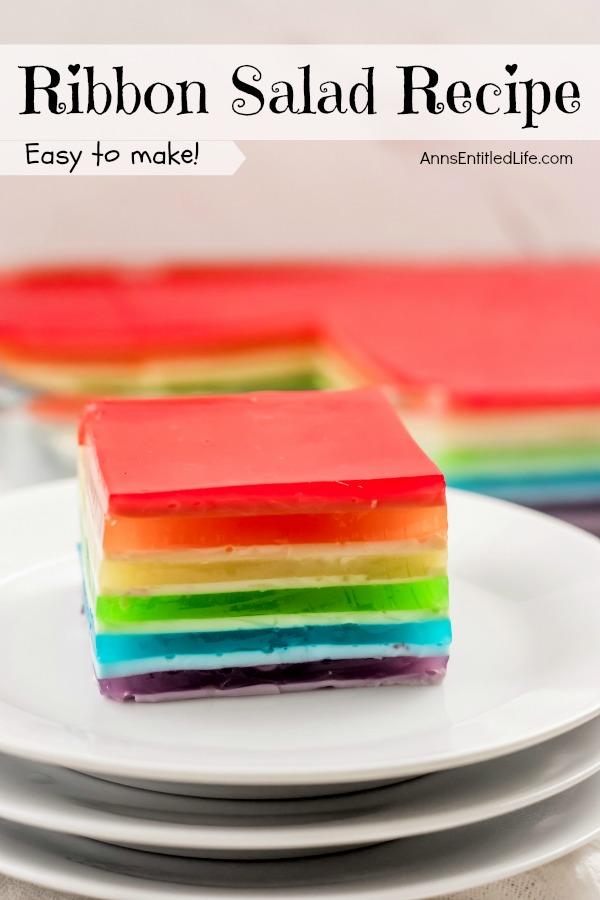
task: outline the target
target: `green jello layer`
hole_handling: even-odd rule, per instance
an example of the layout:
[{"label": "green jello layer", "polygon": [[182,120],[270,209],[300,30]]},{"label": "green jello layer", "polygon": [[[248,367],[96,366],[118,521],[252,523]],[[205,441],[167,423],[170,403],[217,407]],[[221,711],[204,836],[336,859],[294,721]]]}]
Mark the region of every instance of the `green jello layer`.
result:
[{"label": "green jello layer", "polygon": [[443,471],[473,473],[492,471],[555,471],[600,468],[600,444],[586,444],[580,443],[548,446],[494,447],[467,448],[467,447],[447,449],[434,455],[437,463]]},{"label": "green jello layer", "polygon": [[96,620],[102,625],[114,627],[124,623],[160,621],[183,619],[218,619],[265,615],[294,615],[343,612],[377,612],[407,610],[428,610],[433,616],[446,614],[448,606],[448,581],[445,576],[396,584],[377,584],[284,589],[223,593],[184,594],[161,596],[100,596],[96,598],[95,611]]},{"label": "green jello layer", "polygon": [[[291,374],[267,376],[250,376],[246,379],[234,380],[213,380],[201,379],[191,382],[175,381],[171,383],[166,381],[151,385],[125,381],[121,383],[110,382],[110,393],[140,396],[148,395],[155,396],[164,395],[240,393],[263,390],[311,390],[322,389],[327,386],[324,378],[316,371],[307,370]],[[80,389],[83,393],[101,393],[108,390],[107,383],[97,380],[87,380],[81,382]]]}]

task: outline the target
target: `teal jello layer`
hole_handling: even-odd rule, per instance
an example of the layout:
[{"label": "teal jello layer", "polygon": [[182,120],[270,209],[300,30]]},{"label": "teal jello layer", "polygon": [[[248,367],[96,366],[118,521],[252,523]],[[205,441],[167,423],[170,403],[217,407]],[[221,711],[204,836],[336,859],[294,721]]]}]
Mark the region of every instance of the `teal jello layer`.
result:
[{"label": "teal jello layer", "polygon": [[519,500],[524,503],[547,502],[561,502],[590,501],[600,498],[600,470],[592,471],[528,474],[485,475],[479,474],[470,477],[463,475],[447,473],[447,482],[449,486],[510,499]]},{"label": "teal jello layer", "polygon": [[396,623],[388,625],[347,625],[231,630],[224,632],[203,632],[156,634],[92,634],[96,672],[99,677],[116,677],[146,672],[267,665],[329,659],[410,657],[446,655],[451,638],[450,620],[444,618],[420,622]]},{"label": "teal jello layer", "polygon": [[96,658],[102,662],[115,662],[135,658],[197,654],[217,655],[248,651],[270,652],[291,647],[318,645],[322,646],[371,644],[414,645],[445,645],[451,640],[451,629],[449,619],[445,618],[421,622],[396,623],[389,625],[358,625],[314,626],[209,632],[127,635],[102,634],[95,637]]}]

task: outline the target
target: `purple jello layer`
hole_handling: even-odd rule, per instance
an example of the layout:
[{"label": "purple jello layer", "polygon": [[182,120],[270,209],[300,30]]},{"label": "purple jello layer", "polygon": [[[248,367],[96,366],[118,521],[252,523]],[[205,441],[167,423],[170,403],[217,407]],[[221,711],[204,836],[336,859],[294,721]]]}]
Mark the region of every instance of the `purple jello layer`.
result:
[{"label": "purple jello layer", "polygon": [[436,684],[444,678],[448,656],[333,660],[268,666],[227,668],[212,670],[180,670],[98,680],[101,693],[114,700],[144,702],[185,699],[201,697],[259,695],[333,687],[338,688],[376,686],[399,684]]}]

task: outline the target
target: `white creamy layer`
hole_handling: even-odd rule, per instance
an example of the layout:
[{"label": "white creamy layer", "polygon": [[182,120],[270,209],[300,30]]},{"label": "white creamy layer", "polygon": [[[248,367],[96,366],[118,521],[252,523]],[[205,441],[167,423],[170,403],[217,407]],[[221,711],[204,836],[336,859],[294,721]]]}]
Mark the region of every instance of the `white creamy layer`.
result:
[{"label": "white creamy layer", "polygon": [[47,392],[74,394],[86,393],[88,389],[122,392],[149,389],[159,389],[163,386],[188,385],[198,382],[232,384],[283,378],[319,371],[320,354],[318,348],[310,344],[302,345],[295,344],[288,346],[253,348],[237,351],[199,354],[185,357],[158,358],[126,363],[120,362],[97,363],[75,362],[31,362],[15,358],[6,360],[6,365],[12,376],[21,382],[43,388]]},{"label": "white creamy layer", "polygon": [[227,667],[265,666],[302,663],[332,659],[357,659],[446,656],[449,645],[411,645],[369,644],[351,645],[329,644],[292,647],[269,652],[255,651],[223,654],[179,655],[169,659],[160,656],[114,663],[99,663],[94,655],[95,670],[98,678],[122,677],[153,672],[162,672],[174,670],[212,670]]},{"label": "white creamy layer", "polygon": [[510,410],[503,412],[486,411],[472,414],[456,412],[430,413],[400,410],[403,421],[415,439],[433,455],[455,448],[485,448],[496,449],[535,446],[546,447],[550,446],[567,447],[579,444],[600,444],[600,406],[583,408]]}]

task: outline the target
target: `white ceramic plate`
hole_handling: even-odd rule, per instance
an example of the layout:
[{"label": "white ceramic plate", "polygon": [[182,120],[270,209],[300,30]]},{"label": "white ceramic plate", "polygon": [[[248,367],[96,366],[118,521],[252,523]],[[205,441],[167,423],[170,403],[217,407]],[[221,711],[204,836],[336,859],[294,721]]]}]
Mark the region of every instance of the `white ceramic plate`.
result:
[{"label": "white ceramic plate", "polygon": [[527,809],[467,827],[308,860],[261,861],[245,862],[195,860],[130,850],[75,837],[0,823],[0,870],[9,875],[59,890],[114,900],[284,900],[416,900],[482,885],[543,864],[585,843],[600,833],[600,774],[572,789]]},{"label": "white ceramic plate", "polygon": [[0,756],[0,818],[32,826],[111,842],[167,850],[183,855],[193,851],[205,857],[282,856],[295,852],[320,852],[438,831],[469,824],[520,809],[570,788],[600,770],[600,717],[542,745],[495,760],[429,775],[392,786],[342,796],[312,799],[271,801],[210,800],[166,795],[119,786],[62,768]]},{"label": "white ceramic plate", "polygon": [[219,699],[144,705],[119,705],[100,697],[92,676],[84,623],[79,613],[81,593],[75,546],[78,537],[75,484],[68,481],[37,486],[1,498],[0,508],[0,750],[27,758],[112,776],[224,785],[317,785],[402,777],[475,762],[527,747],[565,731],[593,717],[600,710],[600,655],[596,649],[600,626],[600,541],[565,524],[523,508],[475,495],[450,492],[451,574],[455,641],[448,677],[441,687],[327,691],[264,697]]}]

